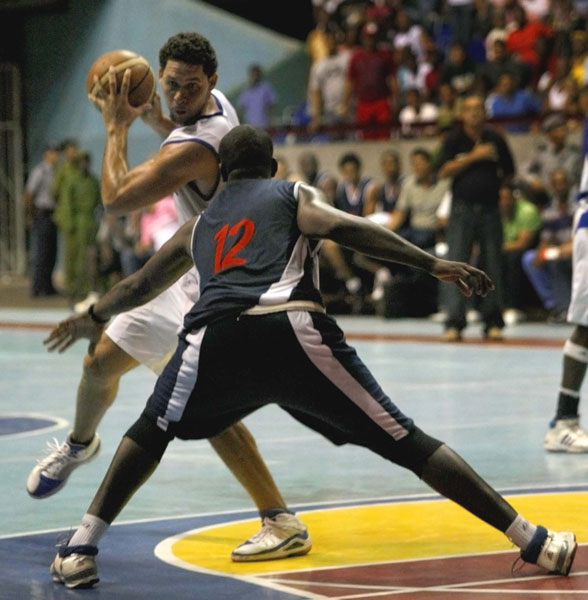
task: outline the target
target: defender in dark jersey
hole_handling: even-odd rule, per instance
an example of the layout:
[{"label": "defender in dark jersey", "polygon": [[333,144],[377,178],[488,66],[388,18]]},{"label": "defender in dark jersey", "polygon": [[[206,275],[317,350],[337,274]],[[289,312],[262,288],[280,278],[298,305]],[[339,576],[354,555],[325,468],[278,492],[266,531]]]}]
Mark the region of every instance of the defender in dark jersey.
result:
[{"label": "defender in dark jersey", "polygon": [[[88,513],[109,524],[153,470],[171,438],[209,438],[263,405],[276,402],[296,418],[338,444],[359,444],[414,472],[430,486],[507,535],[521,550],[522,558],[561,575],[569,572],[577,545],[572,532],[555,533],[527,521],[446,445],[426,434],[389,399],[350,346],[334,320],[325,314],[316,280],[317,254],[321,238],[327,238],[365,254],[422,269],[443,281],[455,283],[466,294],[485,294],[494,287],[486,274],[466,264],[437,259],[384,228],[325,204],[320,191],[300,183],[269,180],[275,169],[269,135],[248,126],[238,126],[224,137],[220,146],[221,171],[227,185],[200,217],[185,225],[141,270],[116,286],[83,315],[67,319],[52,332],[47,341],[50,349],[59,349],[94,331],[95,323],[147,300],[177,278],[195,262],[202,296],[186,316],[176,352],[163,371],[141,417],[125,435]],[[85,545],[61,547],[53,565],[65,573],[68,561],[87,561],[88,571],[96,572],[94,557],[103,529],[89,536]],[[304,541],[293,539],[292,552]]]}]

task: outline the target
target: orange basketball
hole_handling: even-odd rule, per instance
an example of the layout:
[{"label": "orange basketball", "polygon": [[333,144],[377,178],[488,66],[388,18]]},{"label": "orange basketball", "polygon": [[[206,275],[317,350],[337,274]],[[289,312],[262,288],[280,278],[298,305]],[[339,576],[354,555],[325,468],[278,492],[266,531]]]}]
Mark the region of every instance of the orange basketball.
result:
[{"label": "orange basketball", "polygon": [[115,68],[117,83],[117,89],[119,89],[126,69],[131,69],[131,78],[128,95],[129,103],[136,107],[150,101],[155,91],[156,85],[155,76],[147,60],[138,54],[128,50],[113,50],[102,55],[94,62],[88,71],[86,85],[88,94],[96,91],[93,77],[97,76],[103,88],[108,89],[108,70],[111,65]]}]

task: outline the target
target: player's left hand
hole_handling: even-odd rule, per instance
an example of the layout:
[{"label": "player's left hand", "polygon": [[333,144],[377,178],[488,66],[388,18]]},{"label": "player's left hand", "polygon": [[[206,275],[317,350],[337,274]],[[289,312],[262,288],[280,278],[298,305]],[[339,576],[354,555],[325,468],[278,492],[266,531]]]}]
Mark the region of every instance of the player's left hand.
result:
[{"label": "player's left hand", "polygon": [[116,73],[112,65],[108,72],[108,80],[106,89],[102,86],[97,76],[94,77],[94,85],[95,93],[88,95],[89,100],[101,111],[106,126],[113,125],[117,125],[130,126],[138,116],[142,115],[143,107],[133,107],[129,102],[128,98],[131,76],[131,70],[127,68],[124,72],[120,90],[117,90],[117,82]]},{"label": "player's left hand", "polygon": [[61,322],[51,331],[49,335],[43,342],[49,352],[56,350],[61,353],[68,349],[74,342],[81,338],[85,338],[90,340],[88,352],[92,354],[97,342],[100,338],[105,326],[97,323],[91,319],[88,313],[84,313],[79,315],[73,316]]},{"label": "player's left hand", "polygon": [[495,289],[493,282],[486,273],[466,263],[437,259],[431,273],[435,277],[440,280],[449,283],[455,283],[463,294],[469,297],[474,293],[481,296],[486,296],[488,292]]}]

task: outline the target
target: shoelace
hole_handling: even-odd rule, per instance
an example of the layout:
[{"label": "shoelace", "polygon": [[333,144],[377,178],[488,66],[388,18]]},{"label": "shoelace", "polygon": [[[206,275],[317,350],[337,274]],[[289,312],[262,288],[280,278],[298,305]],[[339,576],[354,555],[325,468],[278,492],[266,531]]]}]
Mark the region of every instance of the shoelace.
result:
[{"label": "shoelace", "polygon": [[44,468],[49,467],[55,467],[48,470],[51,472],[55,471],[66,463],[71,456],[71,447],[65,440],[61,445],[55,437],[51,441],[47,442],[47,456],[44,458],[38,461],[39,466]]},{"label": "shoelace", "polygon": [[519,554],[515,560],[512,565],[511,568],[511,575],[515,575],[519,573],[523,570],[527,563],[523,560],[521,556]]}]

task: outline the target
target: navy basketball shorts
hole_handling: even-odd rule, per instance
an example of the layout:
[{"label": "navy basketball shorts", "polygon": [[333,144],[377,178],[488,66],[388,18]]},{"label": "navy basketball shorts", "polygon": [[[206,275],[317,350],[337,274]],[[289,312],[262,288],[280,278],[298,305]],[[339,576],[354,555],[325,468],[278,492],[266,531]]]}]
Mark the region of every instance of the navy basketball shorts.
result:
[{"label": "navy basketball shorts", "polygon": [[291,311],[262,315],[227,316],[196,331],[181,334],[177,350],[159,378],[143,414],[170,435],[184,439],[199,439],[213,437],[257,409],[271,403],[276,403],[302,423],[320,433],[336,444],[352,443],[368,448],[391,461],[411,469],[420,476],[423,463],[442,443],[421,432],[409,417],[405,416],[383,391],[367,368],[345,340],[343,333],[332,318],[319,312]]}]

